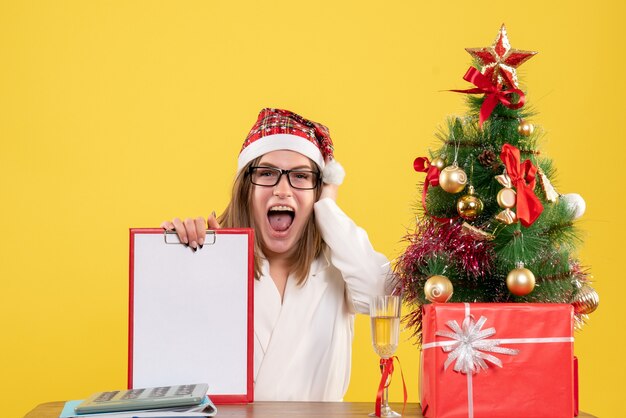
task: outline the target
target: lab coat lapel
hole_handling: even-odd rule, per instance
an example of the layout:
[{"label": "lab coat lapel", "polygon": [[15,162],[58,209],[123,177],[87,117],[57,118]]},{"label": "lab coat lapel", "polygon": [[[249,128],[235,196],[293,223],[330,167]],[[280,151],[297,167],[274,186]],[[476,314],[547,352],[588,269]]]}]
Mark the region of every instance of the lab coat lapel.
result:
[{"label": "lab coat lapel", "polygon": [[261,265],[262,274],[259,280],[255,280],[255,309],[254,330],[255,336],[261,347],[264,354],[267,350],[268,346],[280,315],[282,305],[278,291],[273,281],[269,275],[269,268],[268,264],[265,260]]},{"label": "lab coat lapel", "polygon": [[[312,314],[316,308],[318,299],[323,295],[328,285],[325,281],[313,274],[309,276],[307,283],[303,286],[298,286],[294,277],[290,275],[286,287],[282,307],[267,347],[263,361],[260,366],[256,381],[255,394],[260,399],[270,399],[283,398],[285,394],[280,392],[287,390],[294,390],[297,394],[298,389],[281,387],[281,382],[293,382],[295,380],[284,374],[294,372],[289,366],[294,355],[297,350],[297,344],[310,332],[309,324],[301,322]],[[321,270],[320,260],[316,260],[312,266],[312,272]],[[271,278],[267,278],[271,283]]]}]

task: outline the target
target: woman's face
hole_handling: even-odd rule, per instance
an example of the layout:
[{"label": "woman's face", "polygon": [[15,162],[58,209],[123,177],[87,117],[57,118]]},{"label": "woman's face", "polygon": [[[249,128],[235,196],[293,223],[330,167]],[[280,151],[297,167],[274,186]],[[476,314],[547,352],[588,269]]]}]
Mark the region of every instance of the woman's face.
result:
[{"label": "woman's face", "polygon": [[[277,256],[290,256],[303,232],[306,224],[312,214],[316,193],[315,189],[306,190],[296,189],[290,186],[287,175],[282,175],[278,184],[274,186],[264,186],[254,185],[252,193],[253,216],[256,228],[255,233],[260,234],[264,246],[263,250],[266,257],[270,259]],[[315,164],[308,158],[297,152],[285,150],[280,150],[267,153],[259,161],[258,166],[272,167],[287,170],[299,169],[316,171]]]}]

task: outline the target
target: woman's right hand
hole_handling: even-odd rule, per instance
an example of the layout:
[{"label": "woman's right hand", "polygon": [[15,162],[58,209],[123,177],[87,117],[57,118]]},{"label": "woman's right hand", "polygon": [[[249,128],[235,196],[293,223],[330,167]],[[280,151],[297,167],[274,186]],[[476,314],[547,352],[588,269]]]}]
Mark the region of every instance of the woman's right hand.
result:
[{"label": "woman's right hand", "polygon": [[183,222],[180,218],[176,218],[171,221],[164,221],[160,226],[169,232],[175,230],[181,243],[188,245],[194,250],[204,245],[206,234],[206,229],[219,229],[220,226],[216,218],[215,211],[206,220],[202,217],[192,218],[186,218]]}]

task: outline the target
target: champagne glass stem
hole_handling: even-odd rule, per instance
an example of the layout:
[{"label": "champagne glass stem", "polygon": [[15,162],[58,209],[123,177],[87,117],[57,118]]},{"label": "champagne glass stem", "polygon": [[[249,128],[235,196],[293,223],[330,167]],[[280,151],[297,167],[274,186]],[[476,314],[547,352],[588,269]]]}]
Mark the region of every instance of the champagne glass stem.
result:
[{"label": "champagne glass stem", "polygon": [[381,415],[384,415],[383,416],[387,413],[389,409],[388,400],[388,391],[390,375],[389,377],[388,375],[385,385],[383,393],[383,398],[381,404]]},{"label": "champagne glass stem", "polygon": [[380,411],[386,411],[383,413],[386,413],[389,408],[389,386],[385,386],[385,391],[383,395],[383,404],[380,409],[382,410]]}]

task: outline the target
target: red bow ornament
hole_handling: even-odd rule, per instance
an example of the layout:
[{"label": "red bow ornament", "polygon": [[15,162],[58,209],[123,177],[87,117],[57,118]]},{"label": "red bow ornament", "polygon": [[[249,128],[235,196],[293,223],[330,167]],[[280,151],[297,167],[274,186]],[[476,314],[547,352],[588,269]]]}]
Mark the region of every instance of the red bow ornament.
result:
[{"label": "red bow ornament", "polygon": [[417,157],[414,161],[414,170],[418,172],[422,172],[427,173],[424,183],[423,191],[422,196],[422,201],[424,209],[426,210],[426,197],[429,185],[435,187],[439,185],[439,178],[440,172],[439,168],[432,164],[427,157]]},{"label": "red bow ornament", "polygon": [[414,170],[418,172],[423,172],[427,173],[426,178],[424,182],[422,197],[422,202],[424,210],[426,210],[426,198],[429,185],[435,187],[439,185],[439,180],[440,170],[435,166],[431,164],[427,157],[419,157],[414,160]]},{"label": "red bow ornament", "polygon": [[[474,67],[470,67],[467,71],[463,78],[476,86],[476,88],[461,90],[452,90],[450,91],[471,94],[485,94],[485,98],[480,110],[479,122],[479,126],[482,127],[483,123],[488,119],[499,102],[508,108],[513,109],[519,109],[525,104],[525,94],[519,89],[515,88],[511,88],[507,90],[503,90],[503,84],[493,84],[491,80]],[[515,86],[508,73],[502,72],[504,78],[509,86]],[[519,96],[517,103],[513,103],[510,96],[514,93]]]},{"label": "red bow ornament", "polygon": [[[422,203],[425,213],[428,213],[426,206],[426,202],[427,192],[430,185],[434,187],[439,186],[439,180],[440,170],[436,166],[431,164],[427,157],[419,157],[414,160],[414,170],[418,172],[423,172],[427,173],[426,178],[424,182],[422,197]],[[449,220],[455,218],[441,218],[435,217],[431,215],[433,219],[434,219],[440,222],[448,222]]]},{"label": "red bow ornament", "polygon": [[529,159],[520,164],[520,153],[519,149],[509,144],[504,144],[501,151],[500,157],[506,168],[506,172],[510,178],[512,183],[516,190],[517,195],[516,208],[516,214],[523,226],[528,227],[539,217],[543,210],[543,206],[534,192],[537,169]]},{"label": "red bow ornament", "polygon": [[431,164],[427,157],[419,157],[414,160],[414,170],[418,172],[423,172],[428,173],[424,182],[433,186],[439,186],[439,178],[440,170],[435,166]]}]

